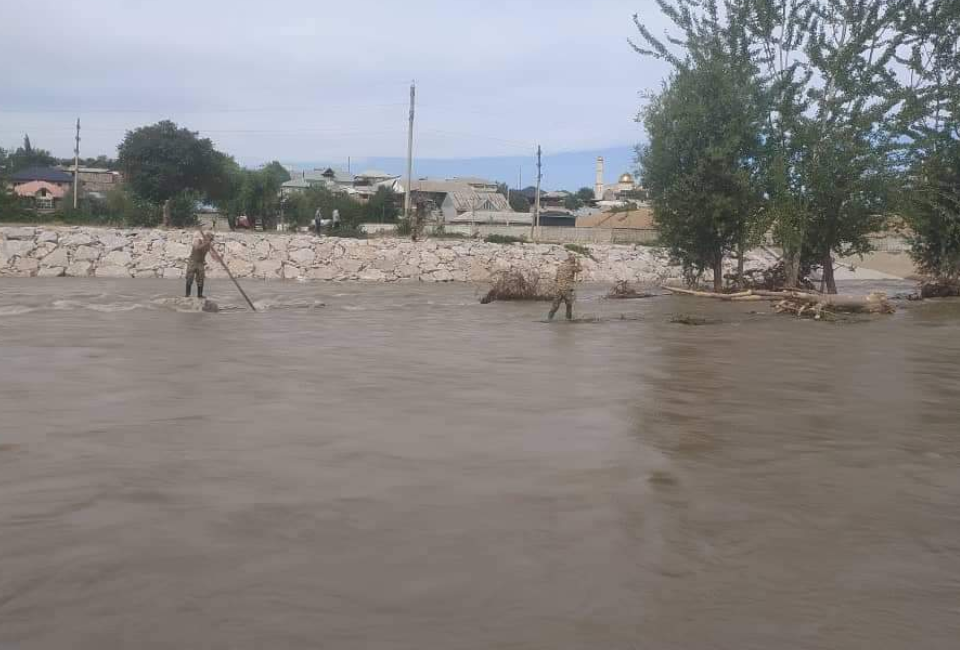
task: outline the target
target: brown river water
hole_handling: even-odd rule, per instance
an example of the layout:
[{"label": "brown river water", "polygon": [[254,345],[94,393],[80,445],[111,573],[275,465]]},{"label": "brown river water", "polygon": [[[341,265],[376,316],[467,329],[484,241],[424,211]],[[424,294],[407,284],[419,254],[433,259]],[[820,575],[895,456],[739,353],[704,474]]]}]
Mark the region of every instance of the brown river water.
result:
[{"label": "brown river water", "polygon": [[[17,650],[137,648],[536,649],[955,649],[960,647],[960,303],[905,304],[897,314],[863,322],[830,325],[765,314],[766,303],[731,304],[677,297],[601,302],[596,289],[583,291],[579,322],[543,324],[545,304],[476,304],[476,289],[463,285],[247,284],[262,312],[181,313],[150,301],[181,290],[174,281],[0,280],[0,648]],[[211,296],[222,304],[241,305],[228,282],[211,280]],[[702,327],[671,323],[681,313],[709,319]]]}]

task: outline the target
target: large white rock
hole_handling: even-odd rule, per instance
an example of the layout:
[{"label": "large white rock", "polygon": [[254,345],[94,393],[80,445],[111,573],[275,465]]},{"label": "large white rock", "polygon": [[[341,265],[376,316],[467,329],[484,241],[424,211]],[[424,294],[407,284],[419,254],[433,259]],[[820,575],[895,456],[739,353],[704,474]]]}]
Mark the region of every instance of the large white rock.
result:
[{"label": "large white rock", "polygon": [[95,276],[105,278],[128,278],[132,276],[130,269],[124,266],[100,266],[95,271]]},{"label": "large white rock", "polygon": [[37,229],[30,227],[8,227],[0,229],[4,237],[9,240],[33,240]]},{"label": "large white rock", "polygon": [[359,273],[358,278],[363,281],[383,281],[385,277],[383,272],[381,270],[374,268],[367,268]]},{"label": "large white rock", "polygon": [[159,268],[161,266],[162,262],[160,255],[153,253],[147,253],[136,258],[136,268],[143,270],[150,270]]},{"label": "large white rock", "polygon": [[277,278],[282,265],[282,261],[275,259],[267,259],[256,262],[254,270],[254,276],[260,278],[269,279],[273,279]]},{"label": "large white rock", "polygon": [[42,266],[49,267],[66,267],[69,263],[67,252],[65,248],[57,248],[42,258]]},{"label": "large white rock", "polygon": [[241,241],[227,241],[225,247],[228,256],[241,258],[245,259],[249,259],[249,250]]},{"label": "large white rock", "polygon": [[57,232],[48,230],[46,231],[42,231],[37,237],[37,241],[40,243],[56,243],[59,237]]},{"label": "large white rock", "polygon": [[100,242],[102,245],[105,252],[123,249],[129,242],[126,237],[115,235],[105,235],[100,238]]},{"label": "large white rock", "polygon": [[420,256],[420,264],[421,268],[428,272],[435,270],[441,261],[438,256],[428,252],[423,252]]},{"label": "large white rock", "polygon": [[92,261],[97,260],[100,256],[100,252],[98,248],[91,246],[78,246],[73,252],[72,256],[75,261],[80,260],[87,260]]},{"label": "large white rock", "polygon": [[305,276],[309,279],[320,280],[332,280],[336,278],[338,274],[338,270],[332,266],[322,266],[322,267],[310,269]]},{"label": "large white rock", "polygon": [[82,260],[84,261],[76,261],[67,267],[65,273],[67,276],[74,277],[85,277],[89,276],[93,265],[90,261]]},{"label": "large white rock", "polygon": [[409,278],[413,278],[419,276],[419,270],[417,266],[410,264],[404,264],[396,268],[394,272],[396,276],[402,279]]},{"label": "large white rock", "polygon": [[37,247],[32,238],[28,240],[9,240],[3,241],[0,245],[0,253],[8,258],[18,256],[25,256],[32,252]]},{"label": "large white rock", "polygon": [[293,249],[289,255],[290,260],[301,266],[310,266],[314,260],[314,253],[312,249],[307,248]]},{"label": "large white rock", "polygon": [[184,260],[189,257],[192,247],[187,244],[175,241],[166,241],[164,248],[164,253],[167,260],[172,261]]},{"label": "large white rock", "polygon": [[228,267],[235,277],[248,277],[252,275],[254,271],[254,264],[242,259],[232,258],[227,261]]},{"label": "large white rock", "polygon": [[363,265],[361,261],[348,258],[342,257],[335,260],[335,265],[346,273],[351,274],[355,274],[359,272]]},{"label": "large white rock", "polygon": [[165,279],[179,279],[183,278],[185,274],[185,270],[181,268],[177,267],[167,267],[162,269],[161,273],[161,277]]},{"label": "large white rock", "polygon": [[37,273],[37,277],[62,277],[65,273],[65,267],[44,267],[39,269]]},{"label": "large white rock", "polygon": [[264,260],[270,257],[271,251],[270,242],[264,239],[257,242],[254,248],[255,253],[258,260]]},{"label": "large white rock", "polygon": [[282,268],[281,274],[284,279],[296,279],[302,275],[302,272],[300,268],[294,265],[284,264]]},{"label": "large white rock", "polygon": [[70,234],[62,238],[61,244],[71,246],[85,246],[94,243],[94,239],[88,234],[82,231],[76,233]]},{"label": "large white rock", "polygon": [[105,256],[102,261],[102,264],[109,266],[128,266],[133,262],[130,254],[121,250],[114,250]]},{"label": "large white rock", "polygon": [[19,257],[15,263],[15,268],[19,271],[27,271],[32,272],[37,270],[40,264],[38,259],[26,257]]}]

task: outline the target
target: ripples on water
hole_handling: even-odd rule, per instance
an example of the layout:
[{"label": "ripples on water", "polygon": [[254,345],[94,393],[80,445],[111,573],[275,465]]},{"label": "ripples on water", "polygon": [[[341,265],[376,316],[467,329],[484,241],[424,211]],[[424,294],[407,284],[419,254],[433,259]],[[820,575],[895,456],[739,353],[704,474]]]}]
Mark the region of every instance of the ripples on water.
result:
[{"label": "ripples on water", "polygon": [[[156,281],[3,280],[0,291],[0,648],[693,648],[957,648],[960,618],[960,304],[907,305],[892,317],[849,324],[812,323],[764,314],[765,307],[675,298],[604,302],[585,290],[576,326],[542,323],[545,304],[476,304],[475,288],[449,285],[252,284],[246,287],[263,312],[247,313],[227,282],[209,282],[224,314],[177,313],[153,302],[181,285]],[[669,322],[679,314],[717,321],[697,328]]]}]

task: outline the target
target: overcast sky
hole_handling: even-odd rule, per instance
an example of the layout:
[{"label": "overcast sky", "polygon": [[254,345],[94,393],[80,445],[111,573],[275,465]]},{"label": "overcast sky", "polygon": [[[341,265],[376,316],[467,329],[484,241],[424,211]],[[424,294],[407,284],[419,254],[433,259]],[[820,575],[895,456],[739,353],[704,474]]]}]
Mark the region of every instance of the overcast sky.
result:
[{"label": "overcast sky", "polygon": [[405,156],[409,80],[417,82],[416,156],[426,158],[462,159],[529,155],[539,142],[548,153],[593,151],[634,145],[643,135],[635,120],[642,90],[656,88],[665,73],[664,65],[637,57],[626,41],[636,33],[630,17],[638,11],[657,32],[665,25],[651,0],[484,0],[333,1],[87,0],[81,3],[45,0],[0,0],[0,124],[0,147],[15,147],[27,131],[34,143],[65,157],[72,151],[72,125],[78,114],[82,121],[82,155],[113,154],[126,129],[168,118],[212,138],[219,147],[247,165],[275,158],[288,163]]}]

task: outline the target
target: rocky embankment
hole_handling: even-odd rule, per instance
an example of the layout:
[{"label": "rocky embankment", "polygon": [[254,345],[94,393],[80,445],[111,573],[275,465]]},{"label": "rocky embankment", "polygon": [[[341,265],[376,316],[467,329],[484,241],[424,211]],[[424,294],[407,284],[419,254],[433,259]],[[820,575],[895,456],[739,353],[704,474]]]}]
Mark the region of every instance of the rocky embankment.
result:
[{"label": "rocky embankment", "polygon": [[[417,243],[399,239],[339,239],[297,234],[270,234],[229,232],[216,234],[217,248],[237,278],[381,281],[417,280],[434,282],[455,281],[484,282],[497,270],[513,267],[551,277],[568,252],[560,245],[532,244],[499,245],[469,240],[429,240]],[[79,227],[0,227],[0,276],[32,277],[183,278],[194,232],[185,230],[115,229]],[[657,248],[623,245],[589,245],[593,259],[583,258],[584,281],[610,283],[620,280],[651,282],[679,276],[679,269],[670,266],[665,253]],[[227,277],[220,265],[208,257],[208,277]]]}]

